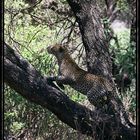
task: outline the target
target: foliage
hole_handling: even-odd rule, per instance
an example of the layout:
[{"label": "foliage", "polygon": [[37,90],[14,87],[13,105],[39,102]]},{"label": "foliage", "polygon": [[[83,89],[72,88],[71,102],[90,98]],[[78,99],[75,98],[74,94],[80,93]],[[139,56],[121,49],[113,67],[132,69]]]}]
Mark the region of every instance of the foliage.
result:
[{"label": "foliage", "polygon": [[[132,48],[130,42],[130,29],[125,28],[122,30],[116,30],[116,32],[115,32],[117,36],[118,42],[115,42],[115,40],[111,40],[110,45],[111,43],[110,51],[115,54],[114,55],[113,61],[115,65],[114,75],[113,75],[118,86],[120,92],[120,96],[125,104],[124,104],[126,109],[131,112],[131,117],[135,118],[136,114],[135,110],[136,106],[136,86],[135,88],[136,82],[136,52],[135,48]],[[130,84],[129,82],[128,85],[123,85],[126,83],[124,83],[125,81],[123,81],[124,75],[126,75],[128,76],[126,80],[127,81],[130,80]]]},{"label": "foliage", "polygon": [[136,63],[135,54],[135,50],[136,52],[135,48],[132,48],[130,42],[130,30],[128,29],[124,29],[123,31],[119,31],[115,34],[117,34],[118,42],[120,43],[116,45],[115,41],[113,39],[111,42],[111,48],[115,53],[115,60],[114,58],[115,63],[120,69],[119,74],[120,74],[125,71],[129,73],[128,74],[132,77],[130,78],[135,78]]}]

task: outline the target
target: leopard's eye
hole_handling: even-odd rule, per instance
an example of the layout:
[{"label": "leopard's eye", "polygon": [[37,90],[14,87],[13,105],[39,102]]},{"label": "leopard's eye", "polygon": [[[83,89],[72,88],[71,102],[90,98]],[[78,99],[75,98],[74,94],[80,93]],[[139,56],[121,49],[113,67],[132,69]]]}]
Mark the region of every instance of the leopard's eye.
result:
[{"label": "leopard's eye", "polygon": [[64,48],[60,47],[59,50],[59,52],[63,52],[64,50]]}]

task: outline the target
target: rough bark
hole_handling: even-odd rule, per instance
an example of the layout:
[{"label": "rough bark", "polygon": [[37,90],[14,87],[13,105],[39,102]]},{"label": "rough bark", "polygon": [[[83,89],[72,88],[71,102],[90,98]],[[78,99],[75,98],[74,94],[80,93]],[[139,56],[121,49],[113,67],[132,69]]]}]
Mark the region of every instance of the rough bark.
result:
[{"label": "rough bark", "polygon": [[83,44],[84,44],[86,52],[87,59],[87,63],[88,71],[94,74],[101,75],[107,78],[111,81],[111,75],[112,71],[111,66],[111,60],[109,56],[108,45],[108,41],[106,37],[101,19],[100,11],[99,11],[95,0],[88,0],[90,1],[82,0],[84,1],[76,0],[67,0],[72,9],[73,13],[74,12],[76,19],[79,24],[80,31],[82,35]]},{"label": "rough bark", "polygon": [[135,37],[137,37],[136,33],[137,35],[136,28],[136,19],[135,16],[132,20],[131,26],[130,37],[130,44],[132,48],[135,48],[136,46],[137,38]]},{"label": "rough bark", "polygon": [[113,22],[116,18],[119,11],[116,7],[117,7],[117,0],[105,0],[106,8],[106,17],[108,18],[109,22]]},{"label": "rough bark", "polygon": [[[112,135],[116,128],[116,124],[114,118],[108,115],[98,111],[92,111],[85,107],[71,100],[61,91],[53,87],[55,85],[49,85],[47,82],[46,78],[44,77],[37,71],[35,69],[29,62],[25,60],[16,52],[10,47],[6,44],[4,46],[5,53],[4,58],[4,81],[13,89],[25,98],[30,101],[42,106],[43,107],[48,109],[52,112],[62,121],[67,124],[71,127],[79,131],[84,134],[86,134],[93,137],[97,140],[102,138],[107,139],[111,139]],[[119,140],[121,135],[122,137],[121,139],[127,140],[127,139],[136,137],[134,132],[131,128],[129,129],[123,125],[121,124],[120,123]]]},{"label": "rough bark", "polygon": [[137,27],[137,20],[136,16],[137,18],[136,11],[136,0],[131,1],[133,0],[128,1],[129,0],[127,0],[131,10],[132,17],[131,24],[130,40],[130,44],[132,48],[135,47],[136,47],[137,37],[137,31],[136,33]]}]

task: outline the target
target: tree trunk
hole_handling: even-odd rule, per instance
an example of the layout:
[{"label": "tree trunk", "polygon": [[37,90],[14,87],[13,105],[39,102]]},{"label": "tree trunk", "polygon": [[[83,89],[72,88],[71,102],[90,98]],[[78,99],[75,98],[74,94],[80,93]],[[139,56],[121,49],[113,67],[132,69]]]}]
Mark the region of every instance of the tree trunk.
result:
[{"label": "tree trunk", "polygon": [[85,47],[87,59],[87,64],[88,70],[89,72],[97,75],[101,75],[112,81],[112,74],[111,76],[112,71],[111,60],[109,56],[109,54],[108,47],[109,47],[108,43],[109,43],[107,38],[106,38],[104,30],[102,21],[101,20],[101,16],[97,6],[95,0],[91,0],[87,1],[85,0],[81,1],[77,0],[67,0],[73,11],[75,15],[76,19],[79,24],[80,31],[82,35],[82,39]]}]

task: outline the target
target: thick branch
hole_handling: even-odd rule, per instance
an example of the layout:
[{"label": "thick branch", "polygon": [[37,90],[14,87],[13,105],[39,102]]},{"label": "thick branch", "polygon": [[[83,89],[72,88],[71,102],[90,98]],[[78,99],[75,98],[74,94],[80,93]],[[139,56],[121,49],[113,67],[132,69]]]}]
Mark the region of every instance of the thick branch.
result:
[{"label": "thick branch", "polygon": [[116,18],[119,11],[119,9],[117,9],[117,1],[115,0],[105,0],[106,8],[106,15],[108,18],[109,22],[113,22]]},{"label": "thick branch", "polygon": [[[74,102],[68,98],[65,94],[58,90],[48,85],[46,79],[41,76],[27,61],[23,59],[13,50],[9,46],[5,44],[5,47],[4,68],[5,73],[4,74],[4,79],[7,84],[12,88],[19,93],[24,97],[29,100],[42,106],[48,109],[54,113],[61,120],[66,123],[73,128],[78,130],[89,135],[92,135],[93,131],[95,131],[96,130],[92,128],[91,124],[96,121],[97,122],[94,127],[96,128],[96,126],[98,127],[101,122],[102,118],[95,113],[96,112],[91,112],[90,110],[79,104]],[[90,120],[91,115],[93,119],[94,118],[98,118],[98,122],[97,120]]]},{"label": "thick branch", "polygon": [[[92,111],[85,107],[69,99],[64,93],[57,89],[47,84],[46,78],[40,75],[40,73],[34,69],[34,67],[25,60],[11,48],[6,44],[4,46],[5,53],[4,60],[4,79],[7,84],[13,89],[28,100],[31,101],[48,109],[56,115],[59,119],[73,128],[81,132],[81,133],[89,135],[96,138],[96,139],[100,139],[100,137],[104,137],[104,139],[106,139],[110,138],[115,128],[115,120],[109,116],[104,114],[101,113],[103,112]],[[126,135],[122,138],[127,139],[127,137],[134,137],[134,134],[132,130],[128,130],[125,126],[122,126],[121,129],[120,134]],[[125,133],[127,132],[127,135]]]}]

